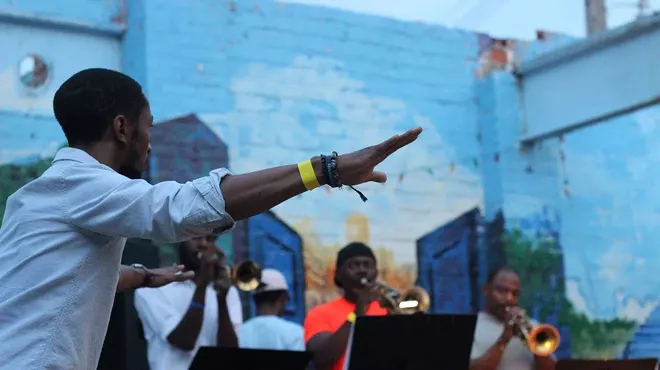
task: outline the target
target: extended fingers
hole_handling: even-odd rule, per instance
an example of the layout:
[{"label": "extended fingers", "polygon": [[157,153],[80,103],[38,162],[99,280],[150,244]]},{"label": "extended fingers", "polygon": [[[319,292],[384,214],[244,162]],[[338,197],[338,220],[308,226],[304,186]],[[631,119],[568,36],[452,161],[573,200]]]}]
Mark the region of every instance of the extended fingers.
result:
[{"label": "extended fingers", "polygon": [[401,148],[415,141],[422,131],[423,131],[421,127],[419,127],[409,130],[403,134],[394,136],[387,140],[377,146],[377,153],[379,161],[381,161]]},{"label": "extended fingers", "polygon": [[387,180],[387,175],[383,172],[377,171],[373,171],[375,172],[372,172],[368,180],[368,181],[380,183],[385,183]]}]

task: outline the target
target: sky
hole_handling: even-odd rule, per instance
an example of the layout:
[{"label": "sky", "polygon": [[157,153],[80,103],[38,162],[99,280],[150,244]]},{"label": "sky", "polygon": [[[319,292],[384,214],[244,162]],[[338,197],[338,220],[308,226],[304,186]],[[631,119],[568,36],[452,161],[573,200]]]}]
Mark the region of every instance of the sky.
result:
[{"label": "sky", "polygon": [[[536,30],[542,30],[563,33],[580,37],[585,36],[585,21],[584,0],[416,0],[287,0],[292,2],[332,7],[357,12],[384,16],[404,20],[444,25],[450,27],[484,32],[499,38],[534,39]],[[612,28],[629,22],[635,18],[637,13],[637,0],[607,0],[608,16],[608,26]],[[648,0],[651,11],[660,9],[660,0]]]}]

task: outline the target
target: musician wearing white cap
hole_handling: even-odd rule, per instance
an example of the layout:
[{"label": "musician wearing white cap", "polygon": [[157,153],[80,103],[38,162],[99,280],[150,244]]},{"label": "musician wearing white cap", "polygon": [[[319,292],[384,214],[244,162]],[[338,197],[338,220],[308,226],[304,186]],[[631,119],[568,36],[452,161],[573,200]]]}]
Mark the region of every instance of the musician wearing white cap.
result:
[{"label": "musician wearing white cap", "polygon": [[282,273],[274,269],[263,269],[260,285],[255,291],[253,298],[257,307],[257,315],[243,323],[238,333],[240,348],[305,351],[304,330],[301,325],[285,320],[281,316],[290,299],[288,285],[286,280]]}]

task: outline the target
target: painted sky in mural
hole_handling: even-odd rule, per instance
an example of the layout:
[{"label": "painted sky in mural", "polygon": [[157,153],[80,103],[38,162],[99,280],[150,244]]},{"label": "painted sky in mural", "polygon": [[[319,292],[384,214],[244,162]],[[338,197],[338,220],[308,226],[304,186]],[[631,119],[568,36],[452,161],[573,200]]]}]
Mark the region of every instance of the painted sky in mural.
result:
[{"label": "painted sky in mural", "polygon": [[[477,145],[459,151],[445,140],[445,135],[455,135],[459,129],[463,135],[475,138],[473,126],[433,122],[405,102],[387,97],[360,93],[354,90],[369,83],[353,79],[335,68],[339,62],[330,59],[298,57],[291,66],[278,68],[259,64],[251,64],[231,82],[232,88],[245,89],[252,87],[270,99],[263,99],[263,104],[258,104],[258,97],[239,95],[234,111],[223,113],[200,114],[200,118],[229,144],[232,170],[239,173],[271,166],[285,164],[332,150],[346,152],[376,143],[409,128],[420,125],[426,130],[416,143],[393,156],[379,168],[391,174],[387,185],[372,184],[360,186],[370,200],[363,204],[354,193],[347,191],[329,197],[326,191],[311,192],[277,207],[275,211],[291,224],[310,218],[314,221],[314,228],[325,244],[345,241],[344,228],[338,228],[350,212],[366,214],[370,223],[370,239],[375,247],[385,247],[393,251],[397,262],[415,262],[415,242],[419,237],[481,203],[482,197],[478,169],[470,166],[471,158],[479,153]],[[403,172],[405,176],[400,182],[397,175]],[[278,104],[269,104],[273,98],[279,100]],[[316,103],[328,100],[334,104]]]},{"label": "painted sky in mural", "polygon": [[576,307],[593,317],[625,316],[643,322],[658,302],[658,289],[660,282],[654,261],[660,259],[660,251],[655,247],[659,238],[660,210],[652,200],[657,198],[655,185],[660,180],[660,108],[650,108],[631,115],[568,135],[564,147],[566,156],[565,177],[570,182],[571,198],[562,201],[562,243],[564,248],[567,277],[567,293]]}]

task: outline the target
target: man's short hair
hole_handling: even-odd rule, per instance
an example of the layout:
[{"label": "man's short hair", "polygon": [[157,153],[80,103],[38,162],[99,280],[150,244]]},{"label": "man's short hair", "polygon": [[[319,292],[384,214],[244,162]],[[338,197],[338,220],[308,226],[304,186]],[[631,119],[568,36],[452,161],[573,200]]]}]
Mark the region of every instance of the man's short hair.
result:
[{"label": "man's short hair", "polygon": [[505,266],[503,266],[493,270],[488,274],[486,283],[488,284],[492,283],[499,273],[504,272],[510,272],[516,274],[517,274],[513,269]]},{"label": "man's short hair", "polygon": [[288,291],[284,290],[272,290],[270,291],[261,292],[254,294],[253,298],[257,306],[264,304],[272,304],[276,302],[280,298],[282,294],[288,294]]},{"label": "man's short hair", "polygon": [[69,78],[59,87],[54,96],[53,105],[55,117],[61,126],[70,146],[95,143],[100,141],[115,117],[122,114],[137,124],[141,111],[148,103],[139,83],[130,77],[117,71],[99,68],[93,68],[80,71]]}]

